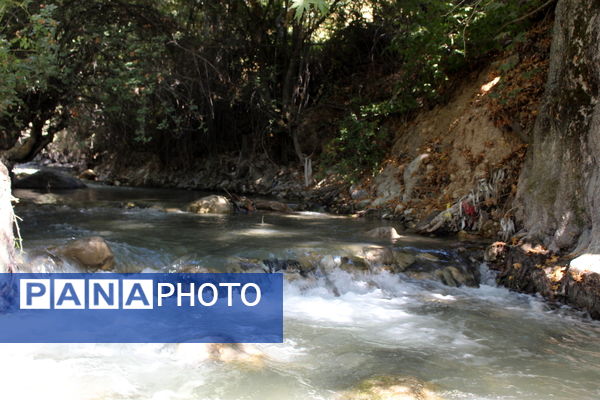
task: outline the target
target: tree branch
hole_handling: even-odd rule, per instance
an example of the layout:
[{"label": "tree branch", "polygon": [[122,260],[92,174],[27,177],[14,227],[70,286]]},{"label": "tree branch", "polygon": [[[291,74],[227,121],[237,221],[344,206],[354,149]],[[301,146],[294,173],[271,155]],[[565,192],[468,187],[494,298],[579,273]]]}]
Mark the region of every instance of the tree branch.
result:
[{"label": "tree branch", "polygon": [[499,30],[499,32],[503,32],[501,31],[508,26],[522,21],[538,13],[557,1],[558,0],[548,0],[547,2],[543,4],[539,7],[524,15],[512,21],[510,21],[504,24]]}]

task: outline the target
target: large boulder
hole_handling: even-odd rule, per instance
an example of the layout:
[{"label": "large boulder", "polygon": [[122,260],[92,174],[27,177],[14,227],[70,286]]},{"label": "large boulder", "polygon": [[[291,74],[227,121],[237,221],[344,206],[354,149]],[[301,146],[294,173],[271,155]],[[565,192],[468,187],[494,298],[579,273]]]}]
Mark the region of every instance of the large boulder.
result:
[{"label": "large boulder", "polygon": [[19,180],[14,183],[14,188],[25,189],[77,189],[84,188],[87,186],[78,179],[57,171],[48,169],[44,169],[24,178]]},{"label": "large boulder", "polygon": [[11,192],[11,181],[6,167],[0,162],[0,272],[14,271],[14,248],[13,225],[14,219],[11,201],[12,197]]},{"label": "large boulder", "polygon": [[85,269],[94,270],[112,270],[115,264],[114,259],[114,255],[107,243],[102,237],[93,237],[78,239],[71,241],[64,246],[54,250],[53,252],[63,258],[75,262]]},{"label": "large boulder", "polygon": [[414,377],[406,376],[383,376],[368,379],[362,382],[352,389],[341,394],[338,398],[340,400],[441,400],[442,398],[435,394],[431,385],[424,382]]},{"label": "large boulder", "polygon": [[232,213],[234,209],[232,204],[226,197],[217,195],[210,195],[197,200],[189,205],[188,210],[194,213],[201,214],[211,213],[214,214],[227,214]]}]

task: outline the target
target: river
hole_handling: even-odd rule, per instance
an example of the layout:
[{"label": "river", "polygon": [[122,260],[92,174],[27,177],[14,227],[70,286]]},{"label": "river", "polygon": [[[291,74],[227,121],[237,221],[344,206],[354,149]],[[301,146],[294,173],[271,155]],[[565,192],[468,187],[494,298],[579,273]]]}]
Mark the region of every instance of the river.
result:
[{"label": "river", "polygon": [[[27,399],[231,399],[282,400],[331,399],[367,378],[378,375],[411,376],[433,384],[438,395],[446,399],[600,399],[600,325],[567,308],[552,308],[536,297],[519,294],[495,286],[485,270],[480,288],[452,288],[433,281],[409,279],[404,275],[387,273],[351,275],[338,269],[325,280],[285,282],[284,295],[285,339],[283,344],[261,344],[244,348],[243,356],[215,359],[208,345],[197,344],[0,344],[0,393],[2,398]],[[375,242],[364,233],[382,222],[312,213],[232,215],[226,216],[168,213],[147,206],[182,207],[202,194],[186,191],[96,187],[45,196],[43,205],[26,204],[18,207],[25,249],[30,255],[49,246],[64,244],[68,239],[101,234],[113,249],[120,271],[173,271],[183,264],[222,269],[233,256],[252,258],[294,258],[309,251],[338,257]],[[443,254],[453,247],[453,241],[405,235],[394,244],[415,251]],[[55,271],[57,267],[46,259],[31,259],[31,270]],[[40,198],[34,191],[17,191],[16,196],[26,199]],[[148,208],[122,207],[129,201]]]}]

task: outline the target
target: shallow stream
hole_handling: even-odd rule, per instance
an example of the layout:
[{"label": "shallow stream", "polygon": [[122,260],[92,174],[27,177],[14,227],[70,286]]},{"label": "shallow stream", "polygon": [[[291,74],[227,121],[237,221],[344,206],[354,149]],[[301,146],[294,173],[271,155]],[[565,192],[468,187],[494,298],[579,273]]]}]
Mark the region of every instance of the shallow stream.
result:
[{"label": "shallow stream", "polygon": [[[0,397],[19,399],[227,399],[286,400],[331,399],[367,378],[379,375],[412,376],[434,385],[437,394],[446,399],[600,399],[600,325],[567,308],[552,309],[536,297],[517,294],[496,286],[485,276],[480,288],[452,288],[433,281],[420,281],[386,273],[351,276],[340,269],[329,277],[339,293],[334,293],[325,281],[286,283],[284,291],[285,339],[284,344],[263,344],[244,348],[244,356],[215,359],[207,345],[142,344],[0,345]],[[221,269],[231,257],[291,259],[307,252],[341,257],[368,244],[377,244],[364,233],[382,223],[315,213],[231,215],[225,216],[168,213],[147,206],[181,207],[203,194],[183,191],[96,187],[60,194],[45,194],[44,205],[28,203],[17,207],[26,251],[30,253],[80,237],[100,234],[110,243],[121,271],[172,271],[185,263]],[[443,254],[454,246],[454,242],[406,235],[393,245],[413,250]],[[48,262],[30,266],[35,270],[52,271],[55,266]],[[33,191],[17,191],[18,198],[40,199]],[[122,208],[130,201],[149,208]]]}]

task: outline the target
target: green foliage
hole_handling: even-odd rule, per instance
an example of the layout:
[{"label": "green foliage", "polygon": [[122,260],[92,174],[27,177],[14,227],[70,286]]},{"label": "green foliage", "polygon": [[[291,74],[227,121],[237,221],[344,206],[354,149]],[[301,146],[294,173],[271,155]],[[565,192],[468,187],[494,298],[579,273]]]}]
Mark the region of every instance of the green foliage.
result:
[{"label": "green foliage", "polygon": [[512,43],[522,39],[526,21],[519,23],[510,23],[542,4],[541,0],[526,2],[503,0],[495,0],[484,2],[455,1],[445,2],[434,0],[405,1],[401,8],[389,4],[381,10],[389,15],[393,26],[392,40],[386,51],[395,58],[401,60],[403,74],[397,84],[396,93],[391,100],[397,104],[398,111],[402,112],[438,101],[440,97],[440,90],[452,75],[469,68],[491,52],[502,48],[506,42]]},{"label": "green foliage", "polygon": [[295,18],[299,20],[301,19],[303,15],[313,10],[317,11],[321,14],[325,14],[328,12],[329,6],[328,2],[325,0],[293,0],[290,8],[295,10]]},{"label": "green foliage", "polygon": [[[513,22],[540,5],[542,1],[523,2],[506,0],[471,1],[406,0],[401,2],[372,2],[373,13],[381,18],[372,22],[358,19],[355,24],[340,30],[350,32],[353,28],[357,33],[352,35],[353,44],[370,32],[369,25],[376,25],[378,35],[387,39],[378,54],[371,54],[372,59],[397,71],[395,85],[384,98],[378,98],[376,94],[360,94],[352,98],[352,109],[360,109],[358,116],[352,112],[340,121],[338,130],[323,155],[325,165],[336,165],[339,171],[353,179],[362,171],[367,174],[373,172],[384,155],[380,146],[386,142],[381,125],[390,115],[408,116],[416,110],[434,105],[442,100],[446,82],[450,81],[453,76],[471,68],[490,53],[523,40],[527,20]],[[335,54],[342,54],[343,59],[334,65],[343,65],[357,48],[347,51],[331,47]],[[340,40],[334,36],[332,40]]]},{"label": "green foliage", "polygon": [[[16,12],[20,12],[23,22],[13,27],[14,32],[0,31],[0,114],[4,114],[13,106],[18,106],[21,100],[18,93],[45,90],[51,83],[51,79],[60,73],[57,63],[58,44],[55,38],[57,22],[53,17],[57,7],[53,5],[29,9],[30,1],[6,1],[0,11],[6,12],[12,8]],[[7,14],[0,14],[1,18]]]},{"label": "green foliage", "polygon": [[359,113],[351,113],[340,122],[338,134],[326,147],[321,159],[323,166],[327,169],[333,169],[350,181],[355,181],[365,174],[375,174],[386,152],[386,146],[389,142],[388,132],[382,127],[380,121],[374,112],[377,107],[362,107]]},{"label": "green foliage", "polygon": [[342,116],[325,156],[349,176],[376,168],[388,139],[382,124],[391,115],[407,116],[415,110],[439,102],[444,83],[453,75],[521,34],[526,21],[506,25],[539,5],[541,1],[495,0],[488,1],[388,0],[276,0],[269,1],[209,0],[85,0],[3,0],[0,4],[0,140],[0,152],[12,147],[35,123],[46,131],[61,129],[67,120],[72,133],[84,140],[94,140],[94,150],[129,154],[132,149],[158,154],[162,159],[188,163],[210,152],[239,150],[240,144],[249,138],[254,149],[265,149],[285,162],[293,157],[293,131],[302,124],[305,109],[317,106],[352,76],[364,77],[367,69],[395,76],[394,84],[374,96],[360,90],[347,95],[344,107],[351,111]]}]

